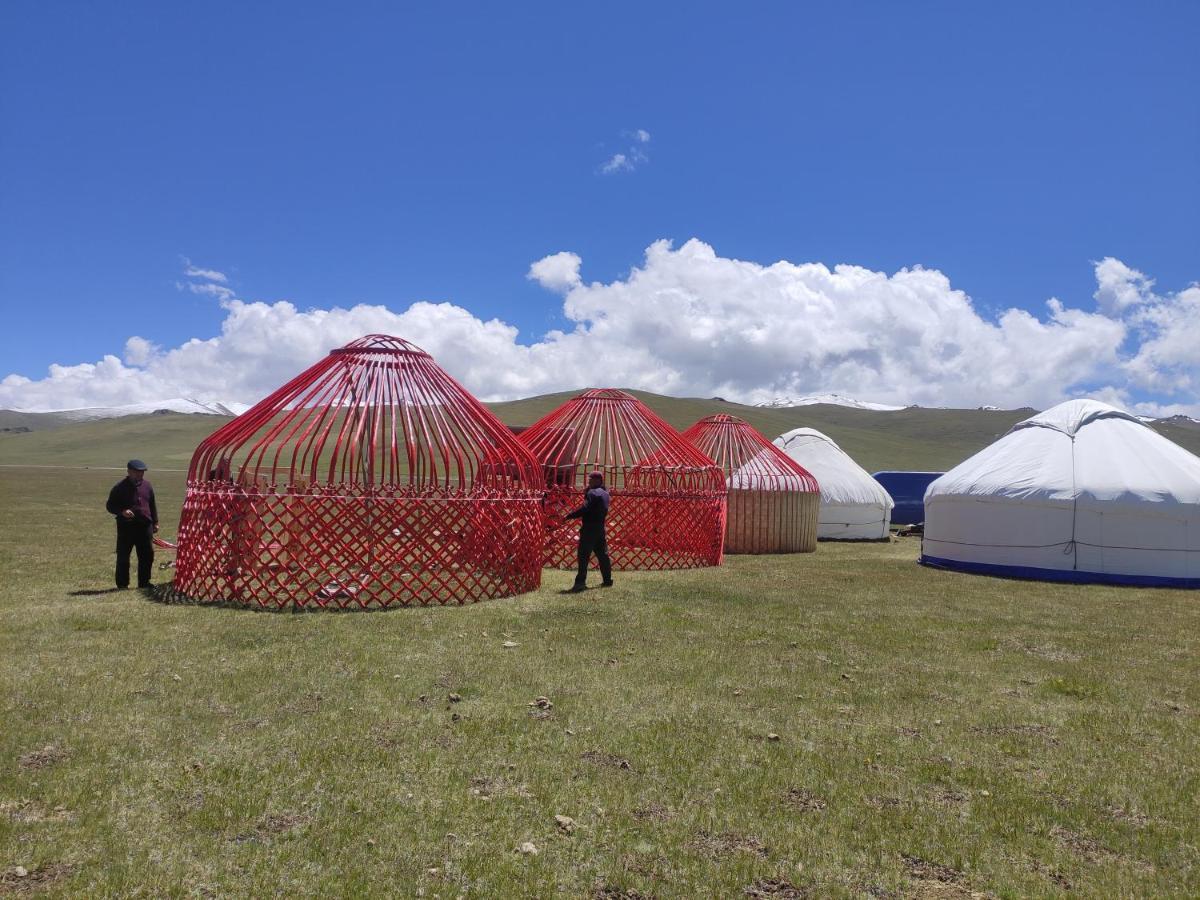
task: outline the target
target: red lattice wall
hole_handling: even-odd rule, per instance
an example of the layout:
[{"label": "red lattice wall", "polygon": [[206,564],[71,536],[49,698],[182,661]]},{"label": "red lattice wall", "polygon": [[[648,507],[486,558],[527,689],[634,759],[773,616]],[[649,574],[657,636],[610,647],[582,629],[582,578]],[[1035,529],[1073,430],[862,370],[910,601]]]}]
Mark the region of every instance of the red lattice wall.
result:
[{"label": "red lattice wall", "polygon": [[356,607],[468,602],[526,592],[539,586],[543,538],[541,469],[506,427],[419,349],[397,338],[374,334],[342,347],[202,442],[192,459],[180,527],[176,589],[193,599],[272,607]]},{"label": "red lattice wall", "polygon": [[660,570],[719,565],[722,558],[725,508],[725,483],[721,470],[635,397],[618,390],[603,389],[584,392],[521,433],[520,440],[540,463],[543,479],[548,491],[546,503],[548,529],[544,561],[548,567],[571,569],[576,566],[578,523],[557,518],[582,504],[589,472],[602,470],[612,501],[607,522],[608,549],[615,570]]}]

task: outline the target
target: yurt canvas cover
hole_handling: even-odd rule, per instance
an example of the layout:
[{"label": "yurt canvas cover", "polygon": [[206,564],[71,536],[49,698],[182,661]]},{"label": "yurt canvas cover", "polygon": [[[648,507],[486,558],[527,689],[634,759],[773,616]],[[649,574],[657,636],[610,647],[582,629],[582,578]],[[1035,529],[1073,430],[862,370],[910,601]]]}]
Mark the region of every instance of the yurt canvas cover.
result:
[{"label": "yurt canvas cover", "polygon": [[1069,401],[1015,425],[1005,436],[931,483],[925,498],[926,514],[922,563],[976,572],[1065,581],[1200,587],[1200,459],[1159,434],[1130,414],[1096,400]]},{"label": "yurt canvas cover", "polygon": [[831,438],[812,428],[797,428],[776,438],[774,443],[815,477],[821,489],[818,536],[822,540],[880,540],[888,537],[893,500],[877,481],[841,449]]}]

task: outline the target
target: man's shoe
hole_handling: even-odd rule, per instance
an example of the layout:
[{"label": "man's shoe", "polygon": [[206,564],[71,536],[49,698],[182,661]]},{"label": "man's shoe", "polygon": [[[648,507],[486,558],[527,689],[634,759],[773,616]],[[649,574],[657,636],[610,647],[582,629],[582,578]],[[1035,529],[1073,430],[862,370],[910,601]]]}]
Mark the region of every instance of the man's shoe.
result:
[{"label": "man's shoe", "polygon": [[606,588],[615,586],[612,580],[602,582],[601,586]]},{"label": "man's shoe", "polygon": [[586,589],[586,585],[580,585],[576,584],[566,592],[571,594],[584,592]]}]

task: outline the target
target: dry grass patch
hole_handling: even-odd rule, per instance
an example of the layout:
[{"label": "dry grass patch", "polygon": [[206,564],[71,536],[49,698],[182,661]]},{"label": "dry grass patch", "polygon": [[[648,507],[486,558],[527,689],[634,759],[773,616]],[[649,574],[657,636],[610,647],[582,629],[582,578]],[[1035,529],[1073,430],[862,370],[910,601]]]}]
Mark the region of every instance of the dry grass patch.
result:
[{"label": "dry grass patch", "polygon": [[802,900],[815,896],[811,888],[798,886],[782,879],[764,878],[756,881],[744,888],[743,893],[746,897],[755,898],[755,900]]},{"label": "dry grass patch", "polygon": [[717,857],[738,853],[745,853],[764,859],[770,854],[768,848],[755,837],[731,832],[713,833],[705,831],[699,831],[690,846],[710,856]]},{"label": "dry grass patch", "polygon": [[0,874],[0,895],[15,896],[30,894],[50,889],[73,874],[76,867],[68,864],[48,863],[29,869],[22,866],[13,866]]},{"label": "dry grass patch", "polygon": [[792,787],[785,793],[785,801],[788,806],[801,812],[818,812],[827,809],[827,801],[806,789]]},{"label": "dry grass patch", "polygon": [[900,854],[906,874],[914,883],[911,895],[924,900],[933,900],[938,897],[947,900],[979,900],[990,895],[974,890],[969,886],[965,873],[952,867],[908,854]]},{"label": "dry grass patch", "polygon": [[38,749],[24,753],[19,758],[18,762],[20,767],[27,770],[41,770],[56,764],[68,758],[68,752],[60,746],[51,744]]},{"label": "dry grass patch", "polygon": [[580,755],[580,759],[602,768],[616,769],[633,772],[634,770],[629,760],[618,755],[594,749],[586,751]]},{"label": "dry grass patch", "polygon": [[1116,852],[1102,843],[1087,835],[1055,824],[1050,831],[1051,835],[1062,845],[1088,862],[1094,864],[1110,860],[1116,857]]},{"label": "dry grass patch", "polygon": [[0,800],[0,815],[16,823],[64,822],[73,819],[73,813],[63,805],[58,805],[49,810],[42,804],[32,800],[25,799],[21,800]]},{"label": "dry grass patch", "polygon": [[641,821],[664,822],[668,821],[673,818],[673,814],[666,806],[656,803],[648,803],[632,809],[632,816],[636,819]]}]

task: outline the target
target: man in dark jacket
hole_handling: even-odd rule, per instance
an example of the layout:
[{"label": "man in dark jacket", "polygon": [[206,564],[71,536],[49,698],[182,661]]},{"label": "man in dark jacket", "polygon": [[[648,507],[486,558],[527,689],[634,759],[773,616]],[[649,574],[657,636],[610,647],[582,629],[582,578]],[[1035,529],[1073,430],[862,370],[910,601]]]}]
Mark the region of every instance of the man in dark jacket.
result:
[{"label": "man in dark jacket", "polygon": [[136,549],[138,564],[138,588],[150,587],[153,558],[153,534],[158,531],[158,518],[153,488],[145,478],[146,463],[134,458],[127,463],[127,476],[112,488],[106,506],[107,511],[116,517],[117,534],[115,582],[118,589],[128,588],[131,550]]},{"label": "man in dark jacket", "polygon": [[596,554],[602,578],[602,587],[611,587],[613,583],[611,576],[611,563],[607,550],[605,523],[611,502],[610,496],[604,485],[603,471],[594,471],[589,475],[588,486],[583,505],[563,518],[570,519],[579,518],[581,522],[578,546],[578,569],[574,585],[569,591],[573,593],[583,592],[586,587],[586,575],[592,553]]}]

